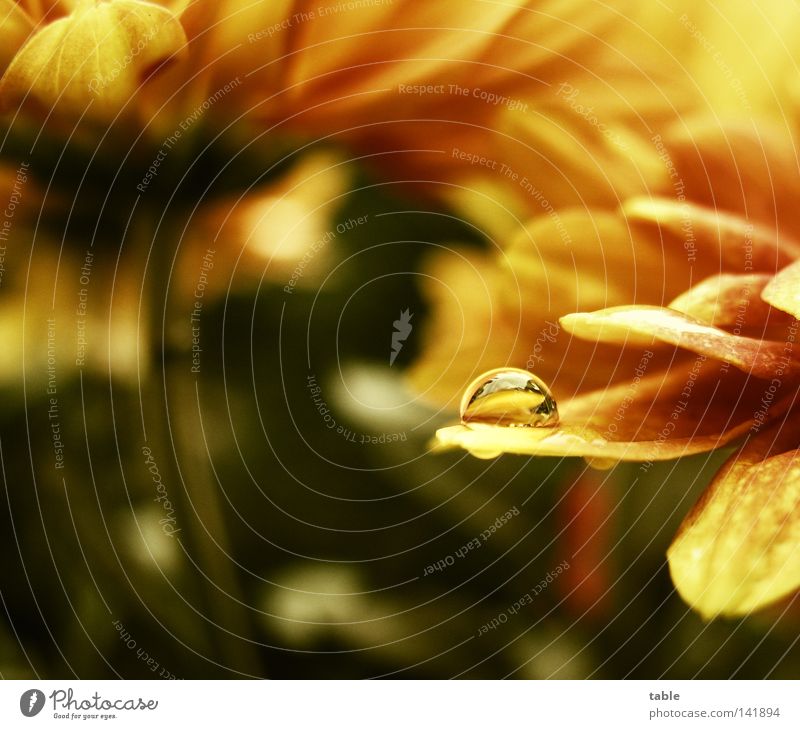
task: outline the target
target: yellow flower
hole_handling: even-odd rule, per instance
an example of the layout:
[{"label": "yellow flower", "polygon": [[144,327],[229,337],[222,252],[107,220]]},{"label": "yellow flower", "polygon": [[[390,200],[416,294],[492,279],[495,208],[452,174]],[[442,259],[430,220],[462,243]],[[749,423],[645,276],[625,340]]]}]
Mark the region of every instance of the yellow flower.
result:
[{"label": "yellow flower", "polygon": [[[35,3],[0,0],[0,26],[6,41],[0,61],[0,103],[18,147],[54,144],[76,154],[88,173],[53,186],[44,207],[58,219],[74,206],[75,189],[107,183],[97,165],[108,164],[108,184],[125,216],[136,199],[141,216],[161,204],[160,191],[172,192],[193,151],[221,138],[268,167],[285,151],[321,140],[349,146],[363,162],[411,186],[451,200],[477,170],[491,181],[503,160],[518,160],[532,183],[541,185],[551,169],[569,170],[558,191],[552,185],[548,194],[556,203],[576,194],[613,201],[615,184],[632,193],[642,186],[627,183],[656,158],[652,149],[637,153],[608,180],[582,172],[573,162],[588,147],[599,161],[616,150],[615,145],[579,107],[564,83],[579,78],[580,105],[609,98],[587,65],[603,48],[603,34],[618,25],[619,14],[601,5],[559,0],[541,4],[520,0],[509,3],[413,3],[408,0],[325,0],[320,3],[223,0],[53,0]],[[311,155],[282,178],[244,185],[241,191],[203,199],[176,240],[177,291],[193,293],[210,236],[223,244],[214,255],[215,276],[209,278],[209,295],[252,284],[264,274],[274,280],[310,282],[312,269],[329,259],[329,248],[305,265],[310,250],[325,234],[333,208],[345,191],[340,164]],[[93,333],[90,363],[99,352],[131,355],[126,365],[116,364],[116,372],[129,372],[141,364],[131,343],[149,336],[145,311],[128,320],[131,332],[114,326],[109,332],[124,339],[117,348]],[[71,264],[52,268],[48,238],[38,235],[44,286],[61,292],[73,278]],[[86,251],[67,232],[64,260],[80,269]],[[508,141],[516,134],[522,136],[526,158]],[[126,265],[119,276],[143,275],[137,266]],[[126,247],[123,261],[145,255]],[[90,308],[97,313],[103,298],[95,294]],[[535,163],[538,154],[548,158],[548,166]],[[115,292],[135,290],[133,280]],[[65,206],[55,212],[54,194]],[[628,2],[631,21],[639,16]],[[134,225],[131,233],[148,236]]]},{"label": "yellow flower", "polygon": [[[0,108],[7,113],[10,140],[25,139],[35,119],[43,142],[83,154],[87,176],[63,183],[66,202],[83,185],[110,186],[124,215],[143,209],[160,222],[159,183],[169,202],[191,172],[188,155],[232,137],[266,167],[286,149],[318,141],[342,144],[416,194],[425,189],[505,238],[498,253],[465,253],[456,269],[433,262],[443,286],[435,292],[440,307],[455,311],[440,319],[431,351],[415,373],[427,392],[453,394],[482,368],[508,363],[529,364],[552,381],[563,423],[552,429],[457,428],[439,433],[443,442],[464,445],[484,455],[502,451],[580,455],[601,459],[664,458],[714,448],[746,434],[784,346],[775,334],[792,326],[779,310],[793,311],[795,245],[783,233],[779,249],[771,238],[770,204],[747,188],[747,216],[729,199],[731,171],[718,159],[724,190],[691,192],[697,261],[683,243],[664,248],[661,237],[683,223],[683,207],[634,198],[618,216],[617,202],[659,187],[667,195],[671,181],[658,141],[648,133],[702,104],[704,91],[679,67],[684,49],[707,55],[707,43],[683,22],[668,46],[640,41],[684,4],[656,8],[569,0],[438,3],[405,0],[235,1],[58,0],[21,2],[0,0],[2,38]],[[129,242],[98,224],[98,237],[119,254],[100,283],[99,264],[91,265],[93,313],[67,345],[81,361],[80,336],[92,337],[86,356],[102,370],[132,374],[149,349],[141,341],[136,282],[144,278],[151,250],[163,257],[146,272],[159,277],[176,260],[182,293],[190,292],[211,265],[202,252],[209,231],[225,242],[209,292],[222,293],[242,254],[250,282],[267,260],[282,276],[292,271],[322,233],[343,183],[334,163],[313,158],[295,168],[308,177],[243,183],[240,198],[228,191],[179,212],[182,236],[152,240]],[[32,326],[44,343],[47,308],[71,312],[87,254],[73,238],[70,219],[52,240],[38,234],[33,280],[53,298],[33,310]],[[735,592],[730,604],[708,603],[679,575],[678,586],[703,613],[745,611],[797,585],[771,559],[784,564],[787,530],[742,579],[751,592]],[[737,334],[729,317],[742,279],[711,278],[739,245],[756,213],[765,213],[752,228],[752,272],[732,264],[725,274],[747,277],[754,321]],[[709,558],[691,542],[703,525],[702,509],[671,551],[674,571],[690,557],[706,566]],[[795,368],[791,361],[780,374],[780,396],[764,421],[787,413]],[[117,166],[138,165],[130,188],[115,188]],[[777,203],[791,206],[795,182],[786,175]],[[561,318],[565,314],[626,304],[640,308]],[[120,153],[105,173],[92,176],[110,148]],[[675,404],[691,380],[693,397],[674,419]],[[743,185],[764,181],[750,156]],[[506,243],[510,223],[523,218],[533,221]],[[670,140],[671,155],[690,154],[691,144]],[[454,321],[467,336],[462,346],[452,347]],[[702,208],[709,200],[725,203],[726,214]],[[25,280],[13,290],[17,307],[28,290]],[[34,244],[32,228],[20,218],[18,227]],[[730,593],[726,576],[712,594]],[[765,585],[766,573],[780,575],[777,586]],[[672,309],[643,309],[665,301],[673,301]],[[630,393],[631,372],[639,371],[636,392]],[[783,512],[777,511],[761,525],[775,525]],[[674,352],[675,344],[705,359]],[[765,528],[756,535],[762,544],[772,532]],[[72,245],[62,258],[55,245]],[[661,442],[663,427],[677,421]]]},{"label": "yellow flower", "polygon": [[[531,189],[542,190],[552,205],[581,200],[608,202],[644,189],[641,179],[656,172],[655,154],[625,129],[635,118],[640,125],[684,109],[688,77],[661,99],[652,95],[653,80],[672,53],[642,39],[674,11],[650,8],[645,14],[631,1],[614,10],[600,4],[561,0],[535,4],[527,0],[509,2],[413,3],[408,0],[326,0],[322,2],[174,0],[65,0],[46,3],[19,3],[3,0],[0,18],[9,49],[0,87],[0,108],[11,111],[22,105],[114,123],[133,118],[156,141],[211,100],[217,127],[233,122],[288,138],[323,139],[352,146],[384,173],[458,203],[463,184],[477,175],[494,180],[517,205],[531,201]],[[643,93],[636,111],[591,68],[596,61]],[[502,164],[527,181],[524,185],[498,172]],[[636,52],[635,65],[624,56]]]},{"label": "yellow flower", "polygon": [[[800,481],[795,403],[800,387],[799,326],[800,240],[793,208],[800,193],[800,176],[792,160],[793,140],[764,126],[758,130],[703,125],[664,138],[664,158],[679,174],[680,195],[628,200],[616,217],[564,215],[582,249],[568,252],[538,235],[511,245],[486,280],[502,271],[501,286],[518,285],[513,295],[500,296],[486,327],[517,317],[516,342],[496,341],[496,329],[478,331],[492,343],[493,364],[526,365],[553,386],[561,420],[554,427],[510,428],[485,424],[452,426],[437,433],[441,444],[463,447],[484,458],[504,452],[537,455],[582,456],[603,466],[621,460],[650,462],[707,451],[735,442],[741,444],[683,524],[667,555],[677,591],[703,616],[742,615],[789,595],[800,587],[800,522],[797,515]],[[521,293],[543,297],[555,321],[550,337],[538,341],[535,313],[526,322]],[[434,350],[435,359],[423,360],[415,376],[427,382],[444,352]],[[533,247],[532,241],[546,245],[546,257]],[[764,191],[764,180],[774,180],[774,188]],[[525,347],[534,357],[524,362]]]}]

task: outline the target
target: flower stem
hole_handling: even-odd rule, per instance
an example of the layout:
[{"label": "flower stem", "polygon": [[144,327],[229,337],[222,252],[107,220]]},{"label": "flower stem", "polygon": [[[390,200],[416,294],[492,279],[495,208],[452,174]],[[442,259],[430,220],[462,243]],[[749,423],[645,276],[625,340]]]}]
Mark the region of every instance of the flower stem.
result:
[{"label": "flower stem", "polygon": [[253,643],[248,636],[250,623],[231,558],[230,543],[204,438],[199,384],[190,370],[186,351],[174,351],[168,332],[175,324],[189,326],[189,309],[169,295],[170,272],[174,270],[178,236],[167,226],[151,242],[149,276],[150,339],[158,344],[155,365],[147,377],[157,424],[155,431],[162,441],[159,445],[171,451],[170,464],[174,473],[174,483],[180,484],[181,510],[181,526],[186,525],[188,540],[179,540],[188,560],[195,568],[205,587],[207,615],[203,616],[208,622],[218,654],[228,669],[237,674],[256,677],[263,673]]}]

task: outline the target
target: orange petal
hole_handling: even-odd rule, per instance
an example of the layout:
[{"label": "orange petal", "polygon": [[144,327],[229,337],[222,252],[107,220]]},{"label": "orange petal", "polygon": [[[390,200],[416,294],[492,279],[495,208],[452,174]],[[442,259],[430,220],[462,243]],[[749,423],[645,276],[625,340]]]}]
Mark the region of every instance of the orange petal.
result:
[{"label": "orange petal", "polygon": [[712,209],[721,210],[744,216],[769,228],[776,228],[782,240],[785,235],[800,236],[796,213],[797,201],[800,197],[800,176],[798,172],[796,143],[785,129],[764,122],[756,125],[748,118],[739,123],[721,123],[710,116],[699,122],[681,122],[664,140],[686,198]]},{"label": "orange petal", "polygon": [[572,110],[571,83],[555,83],[552,90],[553,99],[544,99],[528,114],[511,111],[501,112],[491,126],[499,131],[497,143],[499,161],[510,174],[516,174],[516,192],[534,214],[549,205],[561,209],[569,206],[580,208],[603,205],[612,208],[626,198],[644,192],[643,180],[658,180],[663,171],[652,147],[645,144],[632,133],[624,122],[620,121],[604,135]]},{"label": "orange petal", "polygon": [[591,313],[579,313],[567,315],[560,320],[563,327],[577,336],[594,341],[650,346],[659,342],[674,345],[717,360],[727,362],[746,372],[758,377],[773,378],[777,371],[797,373],[797,364],[787,359],[786,344],[733,335],[715,327],[704,324],[681,313],[662,307],[623,306],[606,309]]},{"label": "orange petal", "polygon": [[708,274],[722,271],[737,273],[750,271],[773,273],[800,256],[800,244],[788,234],[779,235],[773,227],[753,223],[743,217],[699,205],[667,198],[636,197],[627,201],[621,208],[629,220],[645,225],[658,226],[660,232],[673,239],[673,245],[684,247],[686,254],[700,270],[707,269]]},{"label": "orange petal", "polygon": [[[279,88],[281,67],[279,60],[284,54],[288,38],[295,24],[292,19],[295,11],[293,0],[249,0],[244,3],[239,0],[183,0],[166,4],[168,8],[178,15],[189,39],[189,62],[193,68],[203,68],[203,73],[192,80],[191,86],[201,85],[203,95],[224,86],[237,76],[249,79],[241,88],[258,87],[260,91],[256,100],[263,103],[268,96]],[[170,97],[186,78],[181,78],[172,83],[169,92]]]},{"label": "orange petal", "polygon": [[566,208],[550,214],[534,217],[503,244],[505,255],[497,264],[508,269],[519,279],[526,292],[540,300],[530,299],[540,311],[545,301],[551,305],[550,315],[609,307],[617,304],[644,303],[662,303],[666,298],[686,289],[691,279],[676,274],[672,265],[669,272],[680,281],[677,288],[665,275],[665,264],[658,241],[632,238],[627,222],[618,214],[597,209]]},{"label": "orange petal", "polygon": [[[430,400],[447,405],[456,412],[463,389],[482,372],[494,366],[525,361],[523,338],[518,312],[515,320],[512,312],[522,310],[519,301],[513,306],[496,301],[495,292],[506,291],[506,299],[519,294],[514,288],[514,280],[497,266],[493,258],[485,252],[454,249],[433,254],[427,260],[425,270],[425,295],[434,313],[426,326],[421,356],[413,367],[409,375],[414,387]],[[557,323],[553,322],[553,328],[548,330],[548,340],[554,339],[558,331]]]},{"label": "orange petal", "polygon": [[[533,223],[507,251],[495,255],[458,248],[444,250],[428,259],[425,268],[425,291],[432,313],[425,327],[422,353],[409,373],[413,386],[429,399],[450,405],[455,411],[463,389],[482,372],[498,366],[516,366],[533,371],[550,385],[559,400],[609,385],[613,381],[627,380],[642,355],[615,346],[584,341],[569,334],[558,324],[559,317],[573,310],[628,302],[637,290],[639,257],[646,258],[647,249],[632,255],[633,243],[623,245],[616,233],[624,234],[624,224],[618,216],[599,214],[592,229],[591,215],[566,212],[556,222],[547,217]],[[582,242],[580,246],[564,246],[562,232]],[[644,280],[650,281],[650,265],[642,263]],[[670,363],[672,353],[663,354],[663,365]],[[603,247],[603,239],[607,236],[616,244]],[[640,292],[648,288],[639,284]]]},{"label": "orange petal", "polygon": [[[702,360],[665,372],[646,375],[649,357],[645,354],[631,381],[559,403],[560,423],[552,427],[522,428],[477,424],[454,426],[437,431],[438,445],[445,447],[463,447],[477,457],[491,458],[504,453],[546,456],[578,456],[603,460],[649,461],[671,459],[718,448],[745,434],[759,418],[774,417],[786,408],[781,401],[759,412],[767,392],[763,382],[732,370],[725,370],[712,360]],[[776,393],[770,393],[770,406]]]},{"label": "orange petal", "polygon": [[[524,228],[509,238],[495,254],[453,248],[430,258],[426,266],[425,292],[433,312],[426,327],[422,355],[411,374],[415,386],[439,402],[456,402],[468,383],[487,369],[503,365],[528,368],[548,382],[560,399],[626,379],[641,357],[612,345],[588,343],[563,331],[557,322],[564,314],[629,303],[658,304],[673,298],[692,284],[692,272],[683,255],[666,255],[656,237],[633,238],[624,217],[612,212],[569,208],[542,215],[527,222]],[[667,352],[663,364],[668,365],[672,355]]]},{"label": "orange petal", "polygon": [[797,319],[800,315],[800,260],[783,269],[773,277],[762,293],[762,298],[774,307],[790,314]]},{"label": "orange petal", "polygon": [[[755,436],[729,460],[684,521],[668,553],[671,575],[678,591],[689,604],[706,618],[743,615],[772,603],[800,588],[800,456],[798,426],[787,419]],[[795,410],[788,417],[798,418]]]},{"label": "orange petal", "polygon": [[667,305],[669,309],[679,311],[704,323],[719,327],[733,327],[738,335],[743,328],[759,328],[763,331],[767,324],[786,323],[790,321],[783,313],[774,309],[762,299],[762,292],[773,277],[768,274],[720,274],[706,279],[682,294]]},{"label": "orange petal", "polygon": [[554,428],[509,428],[480,424],[451,426],[440,429],[436,432],[437,445],[447,448],[455,447],[464,448],[477,458],[494,458],[504,453],[537,456],[598,458],[603,460],[630,461],[668,460],[712,449],[718,444],[694,443],[689,439],[674,439],[660,449],[654,441],[614,442],[604,439],[602,428],[573,426],[563,422]]},{"label": "orange petal", "polygon": [[[579,42],[599,46],[596,33],[602,24],[609,25],[617,18],[605,8],[587,8],[584,3],[558,1],[555,7],[533,7],[525,0],[488,4],[479,0],[465,0],[460,3],[366,3],[352,11],[337,0],[300,0],[288,20],[288,52],[285,79],[304,114],[304,124],[326,121],[325,132],[345,114],[359,107],[359,123],[381,119],[439,118],[432,110],[476,108],[482,117],[492,106],[468,95],[453,93],[450,84],[510,93],[509,84],[520,93],[520,72],[526,73],[525,91],[542,89],[539,80],[529,75],[548,61],[561,60]],[[433,87],[442,84],[440,89],[419,94],[402,92],[397,86],[429,85]]]}]

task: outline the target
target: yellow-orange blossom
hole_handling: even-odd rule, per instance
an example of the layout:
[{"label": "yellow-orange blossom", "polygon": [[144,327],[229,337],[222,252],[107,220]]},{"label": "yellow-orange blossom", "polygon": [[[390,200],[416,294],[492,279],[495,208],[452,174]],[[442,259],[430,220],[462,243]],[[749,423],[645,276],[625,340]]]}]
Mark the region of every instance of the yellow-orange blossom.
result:
[{"label": "yellow-orange blossom", "polygon": [[[686,519],[668,552],[671,573],[679,593],[705,617],[746,614],[794,592],[800,585],[800,421],[796,404],[800,386],[800,241],[793,209],[800,193],[792,139],[772,132],[707,126],[666,138],[663,158],[680,173],[681,200],[667,187],[660,196],[630,199],[614,217],[605,220],[595,248],[574,254],[575,295],[590,298],[602,289],[606,309],[566,314],[571,302],[556,295],[551,307],[561,309],[559,333],[537,355],[535,372],[549,379],[557,396],[561,420],[556,427],[533,429],[455,426],[438,431],[439,441],[488,457],[502,452],[640,461],[674,458],[738,442],[739,446]],[[499,266],[507,276],[514,272],[524,292],[562,281],[564,269],[531,263],[537,254],[531,241],[522,239],[506,253],[512,263]],[[423,358],[415,375],[426,379],[434,362]],[[501,299],[493,315],[497,319],[510,316]],[[579,224],[589,231],[593,216],[581,212]],[[521,364],[511,346],[508,364]],[[575,360],[570,348],[584,355]]]},{"label": "yellow-orange blossom", "polygon": [[[650,94],[635,94],[637,109],[598,79],[592,67],[601,55],[604,74],[616,66],[603,36],[623,20],[600,3],[368,3],[352,14],[324,19],[310,15],[336,3],[88,0],[0,1],[3,38],[0,104],[11,116],[32,109],[39,119],[86,117],[95,130],[141,128],[156,139],[235,77],[243,79],[211,117],[218,126],[240,118],[277,133],[309,139],[331,136],[370,156],[383,171],[414,181],[421,177],[445,198],[459,201],[462,181],[495,193],[498,179],[484,174],[474,181],[455,151],[514,163],[557,214],[537,219],[495,257],[472,253],[458,271],[441,271],[463,290],[475,284],[493,295],[491,311],[476,305],[465,313],[470,337],[459,350],[447,347],[453,316],[441,317],[435,344],[415,372],[424,389],[458,397],[466,375],[507,361],[524,367],[533,356],[537,371],[552,381],[561,408],[562,426],[544,431],[447,429],[440,438],[485,453],[502,451],[648,460],[707,450],[750,434],[748,443],[690,517],[670,553],[673,575],[682,594],[705,615],[746,612],[794,590],[800,581],[794,504],[797,500],[791,416],[797,371],[792,343],[798,250],[785,209],[800,198],[783,141],[751,140],[749,157],[730,168],[719,139],[700,146],[710,155],[699,174],[688,173],[694,140],[669,140],[669,154],[686,181],[702,186],[708,168],[728,186],[710,197],[690,189],[693,248],[685,247],[686,210],[670,201],[631,200],[619,215],[611,211],[617,201],[659,185],[669,195],[668,171],[658,164],[660,147],[627,134],[629,124],[669,116],[670,98],[652,112]],[[581,109],[602,98],[608,119],[619,119],[618,136],[604,138],[559,88],[566,79],[580,79]],[[483,90],[535,107],[529,115],[492,107],[478,97],[402,90],[441,85]],[[767,157],[767,174],[780,180],[774,189],[727,200],[731,179],[757,175]],[[564,314],[623,304],[657,305],[667,301],[671,309],[629,309],[559,318]],[[513,185],[507,207],[514,215],[527,211],[528,193]],[[762,417],[757,416],[774,378],[779,382]],[[676,344],[703,359],[673,351]]]}]

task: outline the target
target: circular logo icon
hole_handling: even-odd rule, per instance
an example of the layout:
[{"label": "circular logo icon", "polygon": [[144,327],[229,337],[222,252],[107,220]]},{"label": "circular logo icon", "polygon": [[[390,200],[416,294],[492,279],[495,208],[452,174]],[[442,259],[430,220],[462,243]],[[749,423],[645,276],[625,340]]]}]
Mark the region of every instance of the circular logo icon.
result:
[{"label": "circular logo icon", "polygon": [[20,699],[20,709],[23,715],[27,717],[31,717],[35,716],[44,708],[45,702],[45,694],[41,691],[37,689],[31,689],[24,692]]}]

